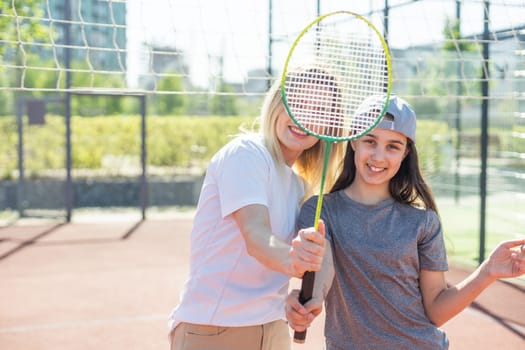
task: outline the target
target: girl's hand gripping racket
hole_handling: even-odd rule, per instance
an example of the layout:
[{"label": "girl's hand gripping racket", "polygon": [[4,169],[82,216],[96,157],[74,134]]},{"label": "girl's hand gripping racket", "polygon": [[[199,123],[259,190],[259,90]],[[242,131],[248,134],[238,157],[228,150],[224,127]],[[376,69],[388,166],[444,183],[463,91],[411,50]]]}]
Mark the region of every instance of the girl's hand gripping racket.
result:
[{"label": "girl's hand gripping racket", "polygon": [[[281,90],[283,101],[289,115],[302,130],[325,141],[326,145],[321,182],[314,223],[317,230],[321,211],[327,165],[333,142],[348,141],[362,136],[372,129],[379,122],[386,110],[388,104],[392,79],[390,54],[386,42],[372,23],[362,16],[348,11],[337,11],[319,17],[308,25],[300,34],[293,44],[285,63],[281,81]],[[303,277],[300,298],[302,304],[306,303],[312,296],[315,274],[307,271]],[[305,331],[294,333],[294,342],[304,343],[306,335]]]}]

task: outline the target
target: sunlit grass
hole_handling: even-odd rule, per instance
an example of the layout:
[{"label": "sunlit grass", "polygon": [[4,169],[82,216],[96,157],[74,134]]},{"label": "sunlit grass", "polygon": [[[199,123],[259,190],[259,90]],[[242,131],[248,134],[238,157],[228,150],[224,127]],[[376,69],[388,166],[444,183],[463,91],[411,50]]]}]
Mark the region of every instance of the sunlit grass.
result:
[{"label": "sunlit grass", "polygon": [[[477,266],[479,261],[480,239],[480,198],[476,196],[466,196],[460,198],[458,204],[451,198],[437,198],[449,260],[455,263],[471,266]],[[484,257],[485,259],[499,242],[506,240],[513,239],[525,236],[524,228],[520,226],[520,212],[516,206],[516,201],[512,200],[512,194],[501,193],[497,195],[492,195],[487,198],[487,202],[485,222],[485,244]]]}]

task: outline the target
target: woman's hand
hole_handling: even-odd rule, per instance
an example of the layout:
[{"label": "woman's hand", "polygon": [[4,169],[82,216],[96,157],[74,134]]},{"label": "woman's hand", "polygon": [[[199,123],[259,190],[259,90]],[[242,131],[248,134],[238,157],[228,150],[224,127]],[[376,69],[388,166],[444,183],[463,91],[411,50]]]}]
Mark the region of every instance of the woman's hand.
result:
[{"label": "woman's hand", "polygon": [[291,264],[293,272],[293,276],[301,278],[306,271],[318,271],[320,270],[325,252],[326,243],[325,234],[325,226],[323,221],[319,219],[318,229],[317,231],[312,227],[300,230],[296,238],[292,241],[290,251]]}]

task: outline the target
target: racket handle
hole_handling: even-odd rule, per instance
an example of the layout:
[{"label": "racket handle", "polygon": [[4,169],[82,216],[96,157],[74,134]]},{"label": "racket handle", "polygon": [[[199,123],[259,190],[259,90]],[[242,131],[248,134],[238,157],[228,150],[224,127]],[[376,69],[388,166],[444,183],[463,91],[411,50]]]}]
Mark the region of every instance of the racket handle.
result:
[{"label": "racket handle", "polygon": [[[304,305],[307,302],[312,298],[314,282],[315,280],[315,273],[311,271],[307,271],[303,276],[302,280],[301,291],[299,297],[300,303]],[[294,342],[301,344],[305,342],[306,336],[306,330],[301,332],[295,331],[294,334]]]}]

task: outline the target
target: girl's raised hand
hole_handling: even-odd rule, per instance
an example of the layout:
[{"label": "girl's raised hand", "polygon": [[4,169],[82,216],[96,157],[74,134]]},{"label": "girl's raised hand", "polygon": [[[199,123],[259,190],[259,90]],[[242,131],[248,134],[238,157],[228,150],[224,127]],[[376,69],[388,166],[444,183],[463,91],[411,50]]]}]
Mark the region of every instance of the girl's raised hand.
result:
[{"label": "girl's raised hand", "polygon": [[502,278],[509,278],[518,277],[525,274],[525,238],[511,240],[502,242],[494,249],[486,260],[482,263],[482,271],[484,271],[491,277],[495,279]]}]

